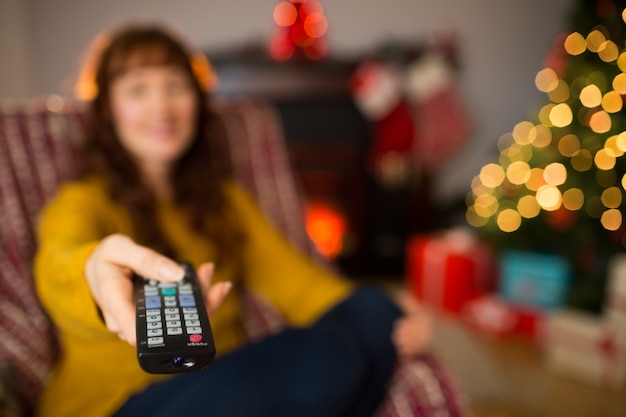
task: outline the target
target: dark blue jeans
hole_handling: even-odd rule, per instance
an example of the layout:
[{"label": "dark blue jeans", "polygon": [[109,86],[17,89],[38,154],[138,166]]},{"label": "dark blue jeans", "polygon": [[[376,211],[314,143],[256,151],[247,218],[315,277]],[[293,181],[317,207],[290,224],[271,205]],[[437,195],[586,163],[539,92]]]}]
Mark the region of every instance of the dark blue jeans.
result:
[{"label": "dark blue jeans", "polygon": [[372,287],[362,287],[324,315],[312,326],[302,329],[288,329],[217,358],[208,369],[198,372],[180,375],[149,387],[143,392],[130,398],[124,406],[116,413],[116,417],[147,416],[156,417],[192,415],[218,417],[333,417],[364,417],[372,414],[385,393],[386,385],[396,360],[395,350],[390,339],[393,322],[401,315],[400,311],[382,291]]}]

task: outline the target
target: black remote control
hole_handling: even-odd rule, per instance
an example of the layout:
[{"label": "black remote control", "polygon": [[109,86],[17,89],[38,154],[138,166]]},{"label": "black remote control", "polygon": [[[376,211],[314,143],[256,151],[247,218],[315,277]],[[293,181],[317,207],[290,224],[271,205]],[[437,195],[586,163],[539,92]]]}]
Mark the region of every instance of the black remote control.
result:
[{"label": "black remote control", "polygon": [[149,373],[166,374],[188,372],[206,368],[214,359],[216,352],[210,324],[194,269],[189,263],[180,263],[185,270],[185,279],[175,283],[166,283],[154,280],[148,280],[136,274],[134,276],[134,289],[136,305],[136,328],[138,361],[143,370]]}]

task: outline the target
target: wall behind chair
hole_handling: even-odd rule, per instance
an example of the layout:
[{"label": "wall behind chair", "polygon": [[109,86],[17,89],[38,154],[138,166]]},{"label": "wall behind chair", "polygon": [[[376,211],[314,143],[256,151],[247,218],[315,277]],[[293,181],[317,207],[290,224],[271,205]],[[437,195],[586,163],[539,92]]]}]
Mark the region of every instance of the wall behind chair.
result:
[{"label": "wall behind chair", "polygon": [[[332,54],[353,56],[371,50],[387,40],[421,40],[438,31],[453,31],[459,38],[461,70],[459,84],[460,93],[466,103],[474,124],[472,136],[465,148],[440,169],[435,188],[438,199],[443,202],[464,195],[468,188],[468,182],[495,148],[495,143],[500,135],[511,130],[514,124],[534,114],[541,98],[534,85],[534,78],[552,45],[555,35],[567,28],[569,12],[576,0],[437,0],[322,0],[329,23],[328,39]],[[21,98],[51,93],[70,94],[84,51],[97,33],[130,19],[163,19],[182,31],[196,46],[206,51],[236,47],[270,37],[273,31],[272,9],[279,0],[234,1],[230,0],[110,0],[97,2],[80,0],[0,0],[0,98]]]}]

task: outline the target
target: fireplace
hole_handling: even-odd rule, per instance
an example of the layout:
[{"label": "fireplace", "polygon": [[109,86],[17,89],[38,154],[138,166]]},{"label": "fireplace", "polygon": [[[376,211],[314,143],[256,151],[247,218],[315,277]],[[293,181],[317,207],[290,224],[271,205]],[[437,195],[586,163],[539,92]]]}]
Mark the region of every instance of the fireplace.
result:
[{"label": "fireplace", "polygon": [[307,230],[322,252],[326,253],[344,273],[355,276],[382,275],[400,275],[404,268],[404,242],[407,235],[416,229],[414,222],[405,221],[410,197],[405,191],[388,193],[378,187],[371,178],[367,169],[368,152],[372,138],[371,126],[353,102],[348,83],[358,62],[349,60],[297,61],[277,62],[249,54],[209,55],[220,80],[217,95],[224,96],[253,96],[268,100],[276,106],[282,121],[290,157],[296,178],[307,199]]}]

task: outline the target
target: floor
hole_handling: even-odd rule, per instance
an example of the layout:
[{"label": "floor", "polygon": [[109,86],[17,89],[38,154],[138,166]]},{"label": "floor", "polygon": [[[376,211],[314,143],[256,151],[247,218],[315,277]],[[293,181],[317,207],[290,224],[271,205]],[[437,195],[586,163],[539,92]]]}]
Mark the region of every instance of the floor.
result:
[{"label": "floor", "polygon": [[527,339],[517,338],[498,339],[470,329],[455,319],[438,317],[436,321],[433,349],[448,365],[456,377],[458,383],[467,396],[475,417],[626,417],[626,386],[614,391],[595,387],[585,382],[566,376],[556,374],[545,369],[540,348]]}]

